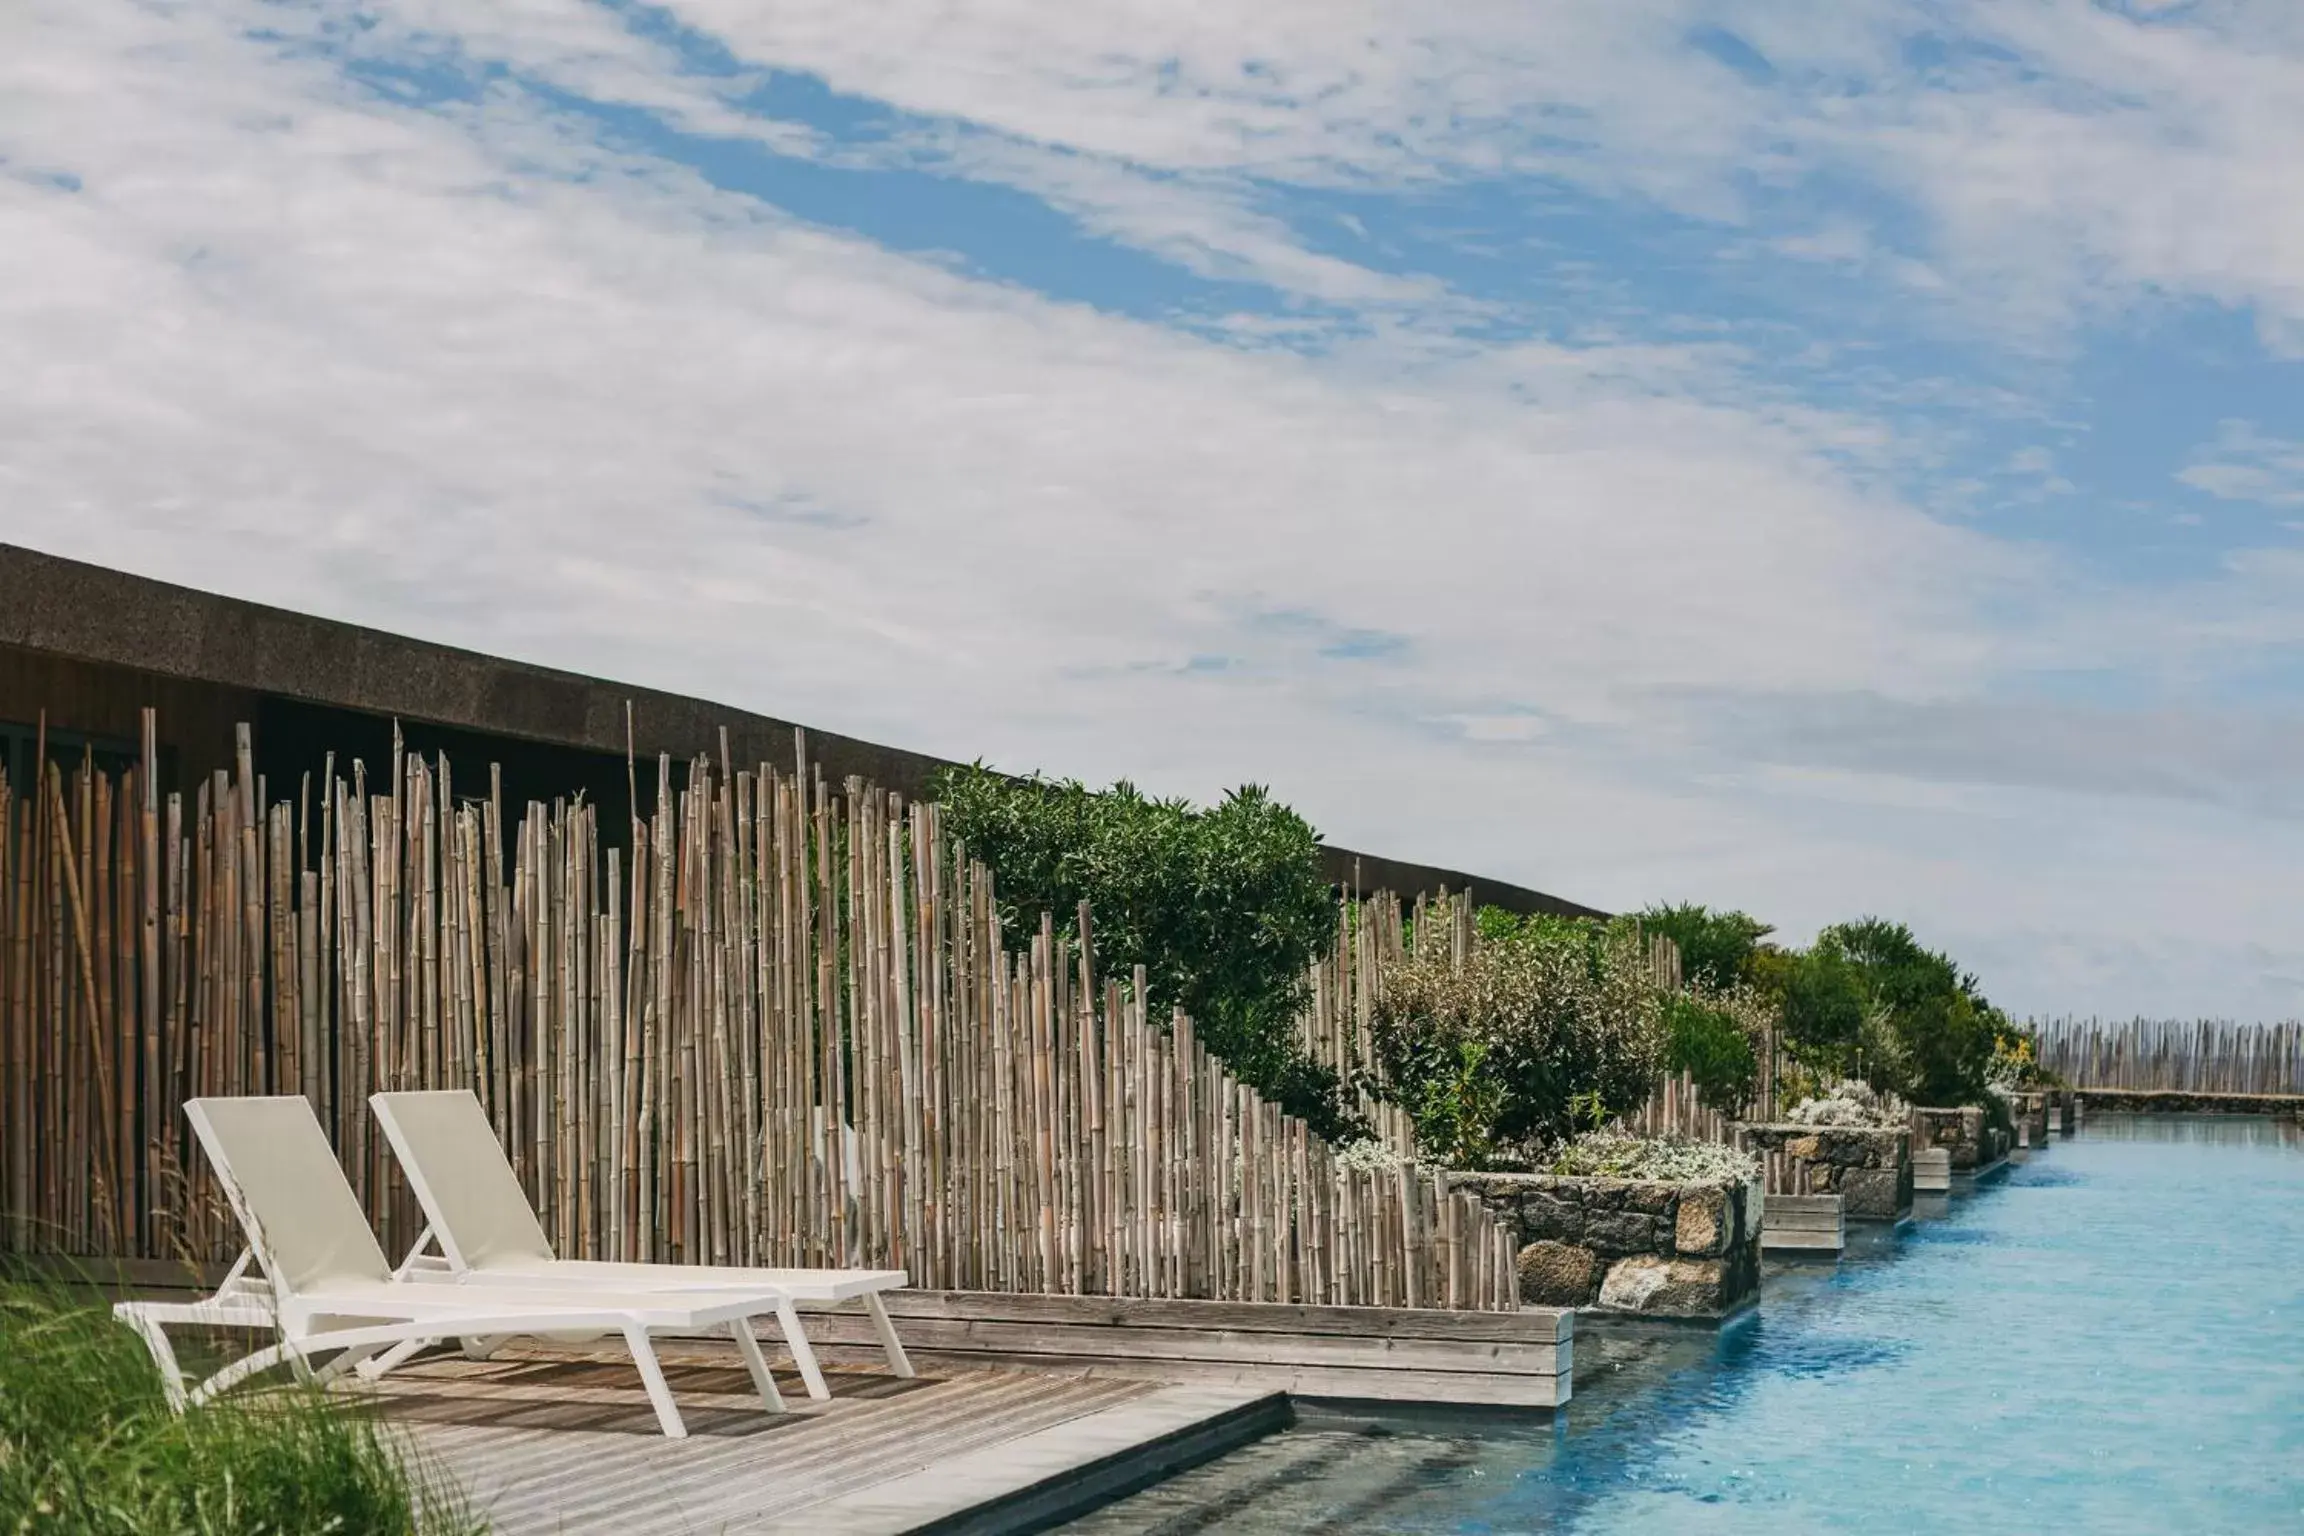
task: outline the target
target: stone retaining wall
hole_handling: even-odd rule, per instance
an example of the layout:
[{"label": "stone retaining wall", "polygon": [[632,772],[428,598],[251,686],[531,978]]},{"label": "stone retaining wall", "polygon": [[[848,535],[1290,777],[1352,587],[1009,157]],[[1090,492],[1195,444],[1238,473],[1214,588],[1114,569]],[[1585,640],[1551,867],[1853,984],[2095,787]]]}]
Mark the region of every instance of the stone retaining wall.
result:
[{"label": "stone retaining wall", "polygon": [[1767,1159],[1768,1154],[1781,1154],[1794,1168],[1793,1179],[1773,1193],[1841,1194],[1846,1221],[1895,1221],[1908,1214],[1912,1203],[1911,1131],[1901,1127],[1826,1127],[1779,1123],[1736,1126],[1737,1146]]},{"label": "stone retaining wall", "polygon": [[1986,1122],[1983,1109],[1976,1107],[1912,1109],[1913,1148],[1936,1147],[1947,1149],[1952,1170],[1970,1172],[1990,1166],[2005,1157],[2013,1141],[2009,1132]]},{"label": "stone retaining wall", "polygon": [[1522,1303],[1662,1317],[1719,1319],[1746,1304],[1758,1293],[1764,1196],[1757,1180],[1681,1184],[1539,1174],[1455,1175],[1451,1185],[1478,1195],[1518,1241]]},{"label": "stone retaining wall", "polygon": [[2068,1126],[2071,1122],[2074,1101],[2079,1101],[2089,1113],[2221,1114],[2269,1115],[2304,1120],[2304,1095],[2252,1095],[2150,1090],[2073,1089],[2065,1091],[2063,1098]]}]

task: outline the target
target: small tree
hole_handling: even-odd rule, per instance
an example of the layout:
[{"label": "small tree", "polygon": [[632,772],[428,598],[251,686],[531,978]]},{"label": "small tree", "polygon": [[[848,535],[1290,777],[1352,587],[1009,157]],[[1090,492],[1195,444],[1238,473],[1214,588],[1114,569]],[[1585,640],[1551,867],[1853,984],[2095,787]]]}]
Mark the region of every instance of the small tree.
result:
[{"label": "small tree", "polygon": [[1654,905],[1637,914],[1644,931],[1671,939],[1678,950],[1683,981],[1691,987],[1723,993],[1752,981],[1751,967],[1761,939],[1773,931],[1771,926],[1741,911],[1715,911],[1700,904]]},{"label": "small tree", "polygon": [[1873,1005],[1862,975],[1837,945],[1827,941],[1795,957],[1784,969],[1781,1022],[1786,1045],[1801,1062],[1837,1078],[1851,1075],[1868,1012]]},{"label": "small tree", "polygon": [[1803,1063],[1839,1074],[1860,1076],[1876,1089],[1921,1104],[1982,1104],[1996,1037],[2006,1026],[2006,1017],[1981,996],[1974,979],[1943,954],[1925,949],[1906,926],[1873,917],[1829,927],[1789,974],[1783,1016],[1785,1037]]},{"label": "small tree", "polygon": [[1333,892],[1321,869],[1318,836],[1307,822],[1255,785],[1236,790],[1211,809],[1147,797],[1126,781],[1099,792],[1074,781],[1011,778],[978,765],[940,773],[933,789],[948,824],[969,853],[993,869],[1002,919],[1014,934],[1035,930],[1044,911],[1074,940],[1079,903],[1088,902],[1099,963],[1125,976],[1136,965],[1146,968],[1148,1004],[1158,1015],[1179,1007],[1192,1018],[1201,1038],[1236,1076],[1333,1139],[1353,1130],[1336,1077],[1298,1053],[1293,1031],[1307,994],[1309,968],[1333,942],[1336,918]]}]

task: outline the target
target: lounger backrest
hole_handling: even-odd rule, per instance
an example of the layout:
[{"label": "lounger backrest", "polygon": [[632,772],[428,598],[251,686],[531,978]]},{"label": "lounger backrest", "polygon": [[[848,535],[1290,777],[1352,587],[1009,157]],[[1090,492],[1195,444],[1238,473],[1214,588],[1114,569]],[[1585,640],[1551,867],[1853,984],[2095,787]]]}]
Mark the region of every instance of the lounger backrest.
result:
[{"label": "lounger backrest", "polygon": [[301,1097],[194,1098],[185,1109],[252,1247],[282,1300],[326,1289],[332,1283],[390,1281],[390,1267],[308,1101]]},{"label": "lounger backrest", "polygon": [[554,1259],[550,1244],[478,1099],[468,1090],[377,1093],[369,1100],[452,1267],[458,1270],[530,1266]]}]

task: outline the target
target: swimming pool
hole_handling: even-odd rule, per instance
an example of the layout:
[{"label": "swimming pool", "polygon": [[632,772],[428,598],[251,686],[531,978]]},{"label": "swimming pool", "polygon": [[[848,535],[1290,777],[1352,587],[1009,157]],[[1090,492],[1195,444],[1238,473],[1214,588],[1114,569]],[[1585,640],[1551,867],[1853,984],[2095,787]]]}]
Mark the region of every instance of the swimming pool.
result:
[{"label": "swimming pool", "polygon": [[2295,1125],[2250,1118],[2105,1118],[1893,1233],[1851,1228],[1852,1247],[1838,1266],[1773,1266],[1758,1310],[1722,1332],[1594,1325],[1579,1330],[1576,1399],[1552,1422],[1469,1413],[1366,1416],[1308,1409],[1296,1427],[1072,1524],[1074,1536],[1183,1536],[1183,1532],[1833,1532],[1852,1531],[2304,1532],[2304,1139]]}]

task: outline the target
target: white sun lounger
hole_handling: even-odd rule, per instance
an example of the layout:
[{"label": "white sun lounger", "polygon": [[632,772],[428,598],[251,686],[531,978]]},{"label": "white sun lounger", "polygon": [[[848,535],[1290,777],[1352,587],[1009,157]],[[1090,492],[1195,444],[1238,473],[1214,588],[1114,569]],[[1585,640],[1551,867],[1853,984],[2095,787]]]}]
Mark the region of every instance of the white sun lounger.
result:
[{"label": "white sun lounger", "polygon": [[[694,1291],[530,1284],[484,1291],[396,1279],[306,1099],[290,1097],[196,1099],[185,1109],[248,1239],[248,1249],[214,1297],[192,1304],[121,1302],[113,1313],[142,1336],[161,1371],[169,1401],[178,1411],[206,1403],[241,1381],[281,1363],[310,1380],[324,1381],[386,1349],[445,1336],[623,1336],[665,1435],[677,1438],[687,1433],[652,1348],[651,1334],[724,1330],[735,1340],[766,1409],[782,1412],[784,1405],[752,1332],[751,1319],[790,1303],[769,1287]],[[229,1365],[189,1391],[164,1330],[169,1323],[274,1329],[278,1341]],[[261,1284],[247,1273],[252,1261],[264,1278]],[[313,1356],[332,1353],[334,1357],[316,1368]]]},{"label": "white sun lounger", "polygon": [[[369,1101],[429,1222],[399,1272],[412,1280],[431,1273],[469,1283],[583,1285],[626,1291],[651,1287],[773,1289],[792,1300],[829,1304],[861,1299],[894,1375],[907,1378],[915,1374],[881,1300],[881,1293],[907,1284],[902,1270],[769,1268],[557,1259],[478,1099],[467,1090],[375,1093]],[[777,1312],[790,1352],[812,1398],[828,1398],[829,1390],[796,1314],[788,1303]],[[387,1370],[398,1358],[387,1355],[371,1371]],[[487,1340],[466,1344],[470,1353],[484,1353]],[[436,1243],[439,1255],[424,1252]]]}]

